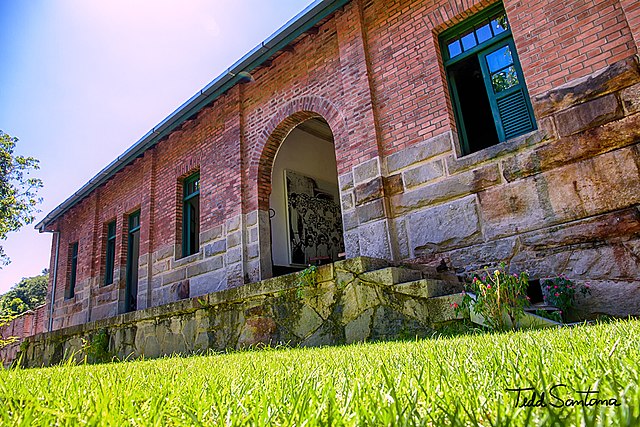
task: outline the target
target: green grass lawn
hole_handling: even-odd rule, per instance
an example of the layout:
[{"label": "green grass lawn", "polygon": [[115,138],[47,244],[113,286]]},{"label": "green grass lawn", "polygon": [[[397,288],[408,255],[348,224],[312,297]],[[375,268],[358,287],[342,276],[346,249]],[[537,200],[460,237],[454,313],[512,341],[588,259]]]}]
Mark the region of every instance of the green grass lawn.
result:
[{"label": "green grass lawn", "polygon": [[[0,425],[297,425],[621,425],[640,426],[640,321],[620,321],[612,323],[578,327],[502,334],[483,334],[405,342],[367,344],[313,349],[278,349],[184,358],[179,357],[98,365],[64,366],[41,369],[0,371]],[[516,407],[517,393],[506,390],[529,387],[537,389],[536,401],[544,393],[543,407]],[[574,406],[572,402],[584,398],[601,400],[597,406]],[[519,402],[532,397],[532,391],[522,391]],[[577,391],[599,391],[586,395]]]}]

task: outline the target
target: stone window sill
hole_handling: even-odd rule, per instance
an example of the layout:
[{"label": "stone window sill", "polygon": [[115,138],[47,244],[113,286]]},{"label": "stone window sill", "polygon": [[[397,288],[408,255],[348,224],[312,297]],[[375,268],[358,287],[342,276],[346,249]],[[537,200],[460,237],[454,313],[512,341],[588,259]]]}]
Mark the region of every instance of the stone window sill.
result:
[{"label": "stone window sill", "polygon": [[174,269],[172,268],[180,267],[185,265],[190,264],[201,259],[202,259],[203,251],[201,247],[198,252],[191,255],[185,257],[172,260],[172,264],[171,268]]},{"label": "stone window sill", "polygon": [[550,139],[548,134],[545,130],[538,129],[522,135],[473,153],[463,156],[456,155],[455,157],[448,157],[447,162],[448,170],[450,175],[473,168],[478,165],[485,162],[496,159],[505,155],[513,153],[525,148],[533,146]]}]

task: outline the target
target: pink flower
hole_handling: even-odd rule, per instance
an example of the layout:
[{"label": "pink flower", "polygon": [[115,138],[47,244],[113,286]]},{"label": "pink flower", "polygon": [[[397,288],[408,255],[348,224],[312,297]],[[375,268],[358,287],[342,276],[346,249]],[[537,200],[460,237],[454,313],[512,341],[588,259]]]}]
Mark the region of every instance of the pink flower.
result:
[{"label": "pink flower", "polygon": [[491,289],[491,285],[489,285],[491,284],[487,285],[487,289]]},{"label": "pink flower", "polygon": [[547,285],[546,289],[547,288],[548,291],[551,287],[550,285]]},{"label": "pink flower", "polygon": [[556,292],[555,295],[557,297],[561,296],[560,295],[560,294]]},{"label": "pink flower", "polygon": [[559,287],[556,285],[555,284],[554,289],[557,289]]},{"label": "pink flower", "polygon": [[460,306],[456,303],[452,303],[451,305],[450,303],[451,307],[452,307],[456,309]]}]

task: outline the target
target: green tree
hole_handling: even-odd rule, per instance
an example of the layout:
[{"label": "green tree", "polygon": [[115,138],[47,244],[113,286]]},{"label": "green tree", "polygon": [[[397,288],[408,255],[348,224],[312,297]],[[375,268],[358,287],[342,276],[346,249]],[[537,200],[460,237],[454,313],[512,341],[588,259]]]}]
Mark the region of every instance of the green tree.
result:
[{"label": "green tree", "polygon": [[5,294],[0,297],[0,316],[5,316],[16,315],[28,310],[33,309],[42,304],[45,303],[48,283],[48,270],[44,269],[41,275],[25,278],[15,285]]},{"label": "green tree", "polygon": [[[34,215],[37,211],[36,206],[42,200],[36,196],[38,191],[42,186],[42,180],[28,176],[34,170],[39,169],[39,161],[35,158],[16,155],[14,153],[18,139],[7,134],[0,130],[0,240],[5,240],[9,232],[16,231],[23,226],[31,223],[35,219]],[[5,253],[0,245],[0,265],[6,265],[11,261]]]}]

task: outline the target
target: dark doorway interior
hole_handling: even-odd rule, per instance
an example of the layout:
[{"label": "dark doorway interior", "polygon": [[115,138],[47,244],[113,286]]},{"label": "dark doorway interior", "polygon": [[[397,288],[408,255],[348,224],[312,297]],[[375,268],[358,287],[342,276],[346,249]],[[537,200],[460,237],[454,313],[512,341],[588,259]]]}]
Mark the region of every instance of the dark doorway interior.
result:
[{"label": "dark doorway interior", "polygon": [[477,56],[473,55],[450,67],[450,76],[453,82],[458,100],[459,109],[458,114],[463,115],[458,122],[462,124],[463,139],[467,146],[466,154],[481,150],[499,142],[490,104],[482,74],[479,61]]},{"label": "dark doorway interior", "polygon": [[137,307],[138,279],[139,244],[140,242],[140,213],[138,212],[129,215],[128,249],[127,256],[127,273],[125,293],[125,303],[124,312],[136,311]]}]

